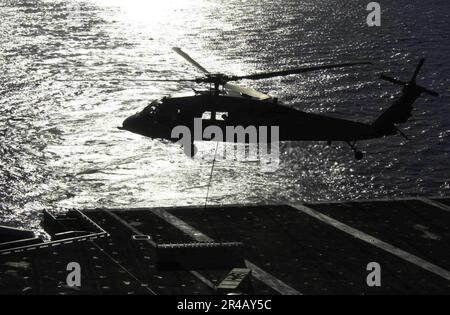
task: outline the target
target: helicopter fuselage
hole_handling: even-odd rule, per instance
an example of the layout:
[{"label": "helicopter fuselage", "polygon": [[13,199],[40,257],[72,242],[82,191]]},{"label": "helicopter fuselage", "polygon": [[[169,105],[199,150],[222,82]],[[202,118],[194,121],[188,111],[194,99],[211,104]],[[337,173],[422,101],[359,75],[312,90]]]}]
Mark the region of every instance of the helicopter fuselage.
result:
[{"label": "helicopter fuselage", "polygon": [[[380,130],[368,124],[301,111],[278,102],[277,99],[272,98],[264,100],[260,100],[244,96],[217,95],[207,92],[196,92],[195,94],[167,97],[154,101],[142,111],[126,119],[121,128],[147,137],[165,139],[175,141],[179,140],[172,137],[172,130],[178,126],[185,126],[194,132],[194,119],[201,120],[202,135],[204,130],[210,126],[218,126],[225,135],[227,128],[241,126],[245,128],[253,126],[258,130],[262,127],[270,128],[275,126],[279,128],[279,141],[341,141],[350,142],[382,137],[397,131]],[[201,140],[211,140],[211,137],[201,137]],[[268,142],[274,139],[268,136]],[[240,142],[237,138],[233,142]]]}]

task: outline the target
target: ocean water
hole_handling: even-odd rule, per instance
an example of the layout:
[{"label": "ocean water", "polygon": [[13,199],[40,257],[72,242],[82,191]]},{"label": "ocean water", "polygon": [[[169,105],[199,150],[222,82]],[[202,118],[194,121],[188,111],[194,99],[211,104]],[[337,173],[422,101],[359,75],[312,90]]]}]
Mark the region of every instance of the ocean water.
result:
[{"label": "ocean water", "polygon": [[[121,131],[116,128],[128,116],[142,109],[151,100],[180,91],[189,91],[193,86],[187,83],[154,83],[125,80],[140,78],[181,78],[199,76],[198,72],[170,50],[174,46],[182,47],[210,71],[239,75],[263,71],[272,71],[316,63],[373,60],[374,66],[322,71],[294,76],[241,83],[276,96],[287,105],[303,110],[366,122],[373,121],[400,91],[399,87],[377,79],[382,71],[405,80],[410,77],[420,57],[428,58],[417,81],[441,93],[440,98],[423,97],[417,102],[411,120],[401,128],[412,139],[408,141],[399,136],[358,143],[358,147],[367,153],[363,161],[354,161],[352,152],[345,144],[337,143],[330,147],[320,142],[282,143],[280,168],[275,172],[264,171],[258,162],[248,163],[221,158],[216,162],[209,192],[209,204],[358,199],[431,195],[450,195],[450,151],[450,3],[446,0],[419,1],[415,0],[382,1],[382,27],[368,27],[366,21],[368,1],[328,0],[286,0],[280,1],[232,0],[228,1],[212,0],[0,0],[0,223],[38,230],[41,210],[63,211],[70,208],[161,206],[204,204],[210,176],[214,143],[199,143],[200,157],[192,160],[186,157],[178,146]],[[99,79],[92,82],[72,81],[83,79]]]}]

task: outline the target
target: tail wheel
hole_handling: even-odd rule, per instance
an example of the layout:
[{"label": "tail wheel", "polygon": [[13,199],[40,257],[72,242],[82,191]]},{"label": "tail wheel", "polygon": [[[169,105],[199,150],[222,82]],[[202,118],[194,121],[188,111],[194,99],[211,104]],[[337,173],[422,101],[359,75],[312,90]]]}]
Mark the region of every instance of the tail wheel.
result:
[{"label": "tail wheel", "polygon": [[354,142],[348,142],[350,141],[346,142],[354,152],[354,156],[356,160],[360,160],[364,158],[364,154],[361,151],[357,150],[356,145],[356,141]]},{"label": "tail wheel", "polygon": [[360,151],[355,151],[355,159],[358,160],[358,161],[363,159],[364,158],[364,154]]}]

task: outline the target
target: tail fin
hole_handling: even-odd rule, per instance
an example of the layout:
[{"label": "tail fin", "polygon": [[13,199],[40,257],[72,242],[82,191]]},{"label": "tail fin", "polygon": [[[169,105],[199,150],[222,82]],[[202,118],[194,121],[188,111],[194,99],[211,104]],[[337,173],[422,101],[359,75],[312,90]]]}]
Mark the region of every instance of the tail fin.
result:
[{"label": "tail fin", "polygon": [[426,59],[421,59],[410,81],[406,82],[381,74],[381,79],[404,86],[402,91],[402,95],[386,110],[377,118],[373,124],[373,126],[380,130],[396,130],[395,124],[401,123],[405,123],[411,116],[413,105],[417,98],[419,98],[422,93],[426,93],[433,96],[439,96],[439,94],[426,88],[416,84],[416,79]]}]

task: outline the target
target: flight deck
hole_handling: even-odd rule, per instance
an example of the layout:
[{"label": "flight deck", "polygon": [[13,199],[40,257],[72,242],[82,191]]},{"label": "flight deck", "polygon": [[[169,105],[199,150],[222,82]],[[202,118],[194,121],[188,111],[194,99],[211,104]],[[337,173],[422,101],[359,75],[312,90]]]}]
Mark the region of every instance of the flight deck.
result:
[{"label": "flight deck", "polygon": [[[450,294],[450,198],[417,198],[413,199],[372,200],[264,205],[231,205],[200,207],[100,209],[75,210],[57,215],[44,211],[42,225],[52,239],[46,242],[22,232],[16,240],[9,239],[0,244],[0,292],[4,294],[219,294],[297,295],[304,294]],[[70,286],[67,281],[70,262],[80,265],[80,286]],[[378,264],[380,283],[376,285],[370,284],[371,263]]]}]

